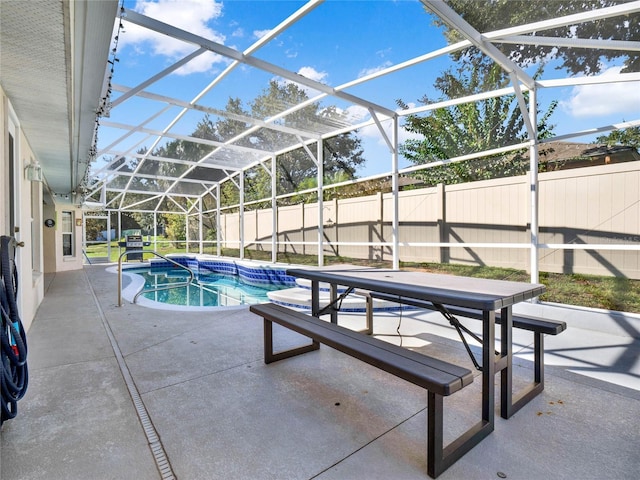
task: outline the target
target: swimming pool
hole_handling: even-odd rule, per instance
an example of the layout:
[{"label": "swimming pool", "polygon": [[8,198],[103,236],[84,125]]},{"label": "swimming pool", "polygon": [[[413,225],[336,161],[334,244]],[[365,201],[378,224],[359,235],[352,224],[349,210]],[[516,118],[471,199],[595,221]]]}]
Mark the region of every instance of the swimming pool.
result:
[{"label": "swimming pool", "polygon": [[[145,307],[169,310],[209,311],[230,308],[238,308],[256,303],[271,302],[301,310],[311,310],[311,283],[287,274],[288,264],[263,264],[258,262],[205,255],[170,255],[170,259],[192,270],[197,278],[190,285],[146,293],[137,298],[137,303]],[[153,259],[148,263],[123,266],[123,278],[127,282],[122,291],[122,297],[132,303],[137,293],[142,290],[179,283],[185,283],[190,275],[184,270],[173,266],[171,262],[159,259]],[[344,312],[366,312],[366,299],[361,295],[352,294],[342,300],[341,307]],[[373,311],[394,311],[407,308],[393,302],[373,299]],[[320,284],[320,294],[324,305],[330,302],[329,285]],[[108,270],[117,273],[117,267],[109,267]]]},{"label": "swimming pool", "polygon": [[[295,284],[295,279],[286,274],[287,265],[279,264],[264,264],[257,262],[202,255],[170,255],[171,259],[191,269],[196,277],[190,285],[145,293],[136,299],[138,304],[152,308],[176,310],[205,310],[227,308],[236,308],[246,305],[270,301],[266,293],[289,288]],[[153,258],[150,262],[136,265],[131,264],[123,266],[123,280],[125,285],[121,296],[132,303],[135,296],[140,290],[175,284],[185,283],[189,276],[186,270],[174,267],[171,262]]]},{"label": "swimming pool", "polygon": [[[206,273],[204,274],[196,274],[194,279],[189,285],[176,287],[169,289],[144,293],[140,296],[152,301],[165,304],[188,307],[212,307],[249,305],[257,303],[268,302],[267,292],[282,289],[281,285],[268,284],[257,286],[244,282],[239,276],[221,273]],[[172,284],[180,284],[188,280],[188,272],[177,268],[165,269],[145,269],[127,269],[126,273],[140,275],[144,280],[144,289],[156,288]]]}]

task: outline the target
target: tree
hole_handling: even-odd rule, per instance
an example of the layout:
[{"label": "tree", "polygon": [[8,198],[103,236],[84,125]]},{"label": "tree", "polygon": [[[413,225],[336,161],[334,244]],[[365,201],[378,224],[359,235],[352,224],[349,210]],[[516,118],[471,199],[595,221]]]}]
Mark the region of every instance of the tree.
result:
[{"label": "tree", "polygon": [[605,144],[610,147],[616,145],[621,145],[635,148],[640,153],[640,127],[631,127],[629,128],[620,130],[616,130],[607,135],[597,137],[595,143]]},{"label": "tree", "polygon": [[[355,179],[357,167],[364,162],[361,141],[352,131],[323,141],[323,171],[326,179],[337,178],[340,173],[351,179]],[[277,193],[290,193],[301,189],[301,185],[308,178],[317,176],[317,166],[304,149],[300,148],[278,156],[277,161]],[[306,91],[293,83],[282,84],[272,80],[268,87],[251,103],[251,115],[257,118],[268,118],[280,113],[283,105],[296,105],[309,99]],[[322,108],[319,104],[311,104],[284,117],[284,125],[302,130],[321,130],[324,123],[343,121],[344,114],[335,107]],[[260,141],[267,149],[274,150],[279,146],[291,143],[291,134],[265,129],[261,132]],[[258,175],[264,175],[264,171],[258,171]],[[315,152],[315,146],[310,149]]]},{"label": "tree", "polygon": [[[616,5],[624,2],[624,0],[565,0],[543,1],[519,0],[494,0],[482,3],[481,8],[476,0],[448,0],[447,3],[471,25],[481,33],[507,28],[516,25],[551,19]],[[509,58],[522,67],[527,67],[542,60],[560,59],[561,63],[558,68],[567,70],[573,74],[598,74],[605,64],[603,60],[624,59],[624,72],[640,72],[640,54],[636,52],[562,47],[552,46],[512,44],[499,44],[498,46]],[[618,16],[595,21],[549,29],[535,33],[540,36],[549,37],[633,41],[640,41],[640,12],[625,16]],[[462,39],[458,31],[447,28],[445,34],[451,43]],[[460,52],[454,54],[454,58],[459,59],[468,53]],[[447,27],[441,20],[436,20],[434,24]]]},{"label": "tree", "polygon": [[139,225],[142,230],[147,232],[150,236],[154,231],[154,216],[152,212],[131,212],[127,214]]},{"label": "tree", "polygon": [[104,224],[102,220],[97,219],[89,217],[85,217],[85,239],[91,241],[95,241],[101,238],[104,228]]},{"label": "tree", "polygon": [[[235,138],[234,144],[264,151],[265,155],[271,152],[279,150],[297,140],[290,133],[268,128],[261,128],[242,138],[236,138],[245,132],[250,125],[241,118],[267,119],[281,113],[283,108],[309,100],[306,91],[293,83],[281,83],[272,80],[268,87],[248,105],[244,106],[240,99],[229,98],[225,110],[227,117],[222,116],[215,122],[208,114],[199,122],[192,136],[199,138],[222,142]],[[353,131],[323,141],[324,176],[328,180],[342,178],[355,179],[358,166],[365,162],[360,140]],[[317,176],[317,167],[304,148],[297,149],[277,156],[277,194],[291,193],[303,188],[306,179]],[[345,114],[334,107],[323,107],[315,102],[285,116],[277,124],[303,131],[323,128],[322,123],[342,121]],[[271,177],[265,168],[259,167],[245,171],[245,201],[267,198],[271,197]],[[176,140],[157,150],[156,155],[197,161],[212,151],[212,147],[194,142]],[[223,184],[221,195],[226,206],[239,203],[239,189],[231,180]],[[315,153],[315,145],[310,148]]]},{"label": "tree", "polygon": [[163,216],[166,223],[165,235],[171,240],[178,241],[184,241],[186,238],[186,216],[181,214],[164,214]]},{"label": "tree", "polygon": [[[528,137],[523,118],[514,95],[509,95],[437,109],[425,116],[411,115],[405,119],[404,129],[421,136],[406,141],[400,145],[400,153],[414,164],[425,164],[524,142]],[[522,174],[528,170],[528,158],[525,152],[471,160],[428,169],[414,175],[431,185],[442,183],[450,184]],[[436,80],[435,87],[443,94],[439,101],[471,95],[479,92],[506,87],[510,81],[508,75],[498,66],[489,60],[478,57],[459,63],[455,69],[451,68]],[[540,139],[549,137],[554,126],[547,123],[556,106],[555,101],[539,120],[538,131]],[[424,95],[419,101],[425,105],[437,102]],[[398,105],[402,108],[408,108],[402,100],[397,100]]]}]

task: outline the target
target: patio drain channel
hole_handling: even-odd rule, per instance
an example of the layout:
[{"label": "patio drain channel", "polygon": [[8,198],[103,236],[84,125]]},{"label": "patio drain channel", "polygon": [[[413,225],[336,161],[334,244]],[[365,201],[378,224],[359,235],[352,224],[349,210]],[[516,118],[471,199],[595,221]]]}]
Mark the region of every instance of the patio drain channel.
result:
[{"label": "patio drain channel", "polygon": [[148,413],[126,364],[124,358],[105,316],[92,286],[85,271],[84,273],[102,322],[114,352],[117,362],[126,385],[133,402],[137,415],[142,426],[157,467],[163,480],[177,480],[168,459],[166,453],[155,428],[149,417]]}]

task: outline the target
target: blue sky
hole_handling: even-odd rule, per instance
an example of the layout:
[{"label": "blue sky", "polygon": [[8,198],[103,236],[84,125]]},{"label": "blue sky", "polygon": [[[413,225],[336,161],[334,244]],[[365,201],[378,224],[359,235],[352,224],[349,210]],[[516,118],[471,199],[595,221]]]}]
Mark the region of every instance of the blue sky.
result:
[{"label": "blue sky", "polygon": [[[332,86],[336,86],[444,46],[446,43],[440,31],[431,26],[431,20],[418,1],[353,0],[349,1],[326,1],[257,52],[257,57]],[[168,0],[146,1],[124,0],[125,7],[241,51],[247,48],[306,3],[298,1],[254,1]],[[539,97],[542,109],[553,99],[561,101],[552,122],[558,135],[613,123],[640,118],[640,85],[636,84],[557,88],[542,92]],[[140,28],[125,21],[125,29],[120,34],[113,83],[133,87],[194,50],[194,46]],[[391,109],[396,109],[395,99],[400,98],[410,105],[424,95],[439,96],[432,86],[435,78],[451,64],[447,56],[348,90],[348,92]],[[148,91],[190,101],[229,64],[229,60],[208,52],[170,76],[149,87]],[[204,105],[223,109],[229,97],[240,97],[246,104],[261,93],[272,76],[248,67],[240,67],[200,101]],[[360,130],[368,165],[358,173],[363,176],[389,171],[390,155],[375,127]],[[114,109],[109,120],[136,124],[160,109],[159,105],[151,101],[131,99]],[[190,134],[203,114],[194,113],[181,120],[171,131]],[[103,148],[124,132],[101,128],[98,148]],[[159,129],[163,129],[176,114],[173,109],[152,124]],[[560,78],[563,74],[548,68],[544,78]],[[617,67],[611,64],[604,71],[614,72]],[[345,110],[353,106],[338,105]],[[591,141],[591,137],[576,140]]]}]

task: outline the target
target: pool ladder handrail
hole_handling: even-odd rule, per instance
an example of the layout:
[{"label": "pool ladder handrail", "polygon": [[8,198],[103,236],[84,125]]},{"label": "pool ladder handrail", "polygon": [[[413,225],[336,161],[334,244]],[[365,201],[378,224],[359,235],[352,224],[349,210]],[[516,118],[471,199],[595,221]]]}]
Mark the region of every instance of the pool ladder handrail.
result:
[{"label": "pool ladder handrail", "polygon": [[188,281],[178,283],[174,283],[148,289],[141,289],[134,297],[132,303],[136,303],[139,296],[145,293],[182,287],[190,285],[195,278],[194,273],[191,269],[153,250],[139,249],[141,250],[129,250],[124,252],[119,256],[118,263],[118,307],[122,306],[122,258],[126,255],[136,253],[149,253],[161,258],[188,272],[190,277]]}]

